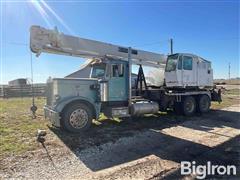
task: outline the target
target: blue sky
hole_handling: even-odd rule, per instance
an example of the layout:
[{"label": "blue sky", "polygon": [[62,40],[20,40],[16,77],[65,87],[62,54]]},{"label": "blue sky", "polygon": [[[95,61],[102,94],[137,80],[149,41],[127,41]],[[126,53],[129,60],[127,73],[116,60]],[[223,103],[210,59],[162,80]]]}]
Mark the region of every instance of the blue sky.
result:
[{"label": "blue sky", "polygon": [[[36,3],[28,1],[1,1],[1,35],[2,39],[1,44],[1,83],[5,84],[10,80],[17,78],[31,78],[30,66],[29,35],[29,29],[31,25],[39,25],[48,28],[52,28],[56,25],[60,31],[66,34],[73,34],[82,37],[116,44],[123,45],[165,54],[169,53],[168,38],[174,38],[174,52],[190,52],[201,56],[206,59],[210,60],[214,69],[214,78],[228,78],[228,63],[231,62],[231,77],[239,77],[239,1],[224,1],[220,2],[214,1],[184,1],[180,2],[176,1],[142,2],[74,2],[44,1],[52,10],[47,9],[41,1],[39,3],[46,13],[41,14],[37,9]],[[83,59],[56,55],[42,54],[39,58],[33,57],[34,79],[35,82],[45,82],[49,76],[56,77],[63,77],[72,72],[77,70],[84,61]]]}]

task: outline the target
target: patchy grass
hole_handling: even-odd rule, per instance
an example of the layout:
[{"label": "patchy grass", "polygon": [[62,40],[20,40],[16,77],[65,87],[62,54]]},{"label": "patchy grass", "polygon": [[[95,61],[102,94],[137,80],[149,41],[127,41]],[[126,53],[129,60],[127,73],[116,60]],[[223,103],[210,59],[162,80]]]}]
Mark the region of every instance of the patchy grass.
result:
[{"label": "patchy grass", "polygon": [[225,94],[228,95],[234,95],[239,96],[240,94],[240,89],[233,89],[229,90],[226,90]]},{"label": "patchy grass", "polygon": [[38,146],[35,140],[36,134],[37,129],[45,128],[48,122],[44,120],[43,115],[43,110],[42,108],[45,102],[45,98],[36,98],[36,104],[38,108],[37,115],[37,119],[32,119],[30,108],[32,102],[30,98],[13,98],[9,99],[0,99],[0,155],[0,159],[7,155],[17,155],[26,151],[35,149]]},{"label": "patchy grass", "polygon": [[240,104],[240,89],[233,89],[225,91],[222,95],[222,102],[220,103],[216,102],[212,102],[211,105],[211,109],[220,109],[226,107],[228,107],[235,104]]}]

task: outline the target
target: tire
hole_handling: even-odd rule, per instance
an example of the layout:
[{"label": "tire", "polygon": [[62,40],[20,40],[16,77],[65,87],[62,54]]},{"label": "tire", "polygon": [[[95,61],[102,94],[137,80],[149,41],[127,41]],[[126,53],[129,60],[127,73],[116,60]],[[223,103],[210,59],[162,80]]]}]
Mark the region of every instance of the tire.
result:
[{"label": "tire", "polygon": [[198,100],[198,109],[197,107],[198,111],[198,112],[203,113],[205,113],[209,111],[210,109],[211,103],[210,99],[208,95],[201,95]]},{"label": "tire", "polygon": [[194,97],[192,96],[187,96],[186,98],[185,96],[183,103],[183,108],[182,106],[183,110],[183,114],[186,116],[191,116],[195,114],[196,108],[196,102]]},{"label": "tire", "polygon": [[77,133],[83,132],[87,130],[91,125],[93,117],[93,113],[91,109],[86,104],[82,103],[76,103],[72,105],[71,105],[65,110],[64,111],[63,115],[62,124],[64,129],[70,132]]}]

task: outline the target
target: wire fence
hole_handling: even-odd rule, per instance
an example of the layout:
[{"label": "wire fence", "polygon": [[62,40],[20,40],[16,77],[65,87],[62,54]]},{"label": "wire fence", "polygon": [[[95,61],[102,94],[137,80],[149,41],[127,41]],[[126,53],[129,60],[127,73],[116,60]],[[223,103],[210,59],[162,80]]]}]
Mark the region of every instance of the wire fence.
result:
[{"label": "wire fence", "polygon": [[45,96],[46,92],[46,86],[45,84],[43,85],[33,85],[33,88],[31,85],[27,85],[9,86],[5,86],[1,88],[0,89],[0,97],[4,98],[21,97],[32,97],[33,95],[36,96]]}]

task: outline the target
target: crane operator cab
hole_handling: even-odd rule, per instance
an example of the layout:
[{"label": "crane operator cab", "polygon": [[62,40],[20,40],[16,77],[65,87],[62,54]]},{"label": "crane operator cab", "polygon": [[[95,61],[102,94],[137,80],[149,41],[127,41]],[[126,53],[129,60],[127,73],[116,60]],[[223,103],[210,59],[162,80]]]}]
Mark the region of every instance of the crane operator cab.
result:
[{"label": "crane operator cab", "polygon": [[189,88],[209,88],[213,87],[213,71],[211,67],[211,62],[204,59],[198,56],[192,54],[182,53],[176,53],[178,54],[173,54],[168,56],[165,71],[165,78],[166,86],[168,87]]}]

